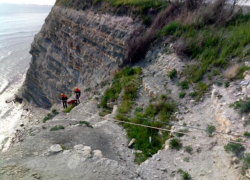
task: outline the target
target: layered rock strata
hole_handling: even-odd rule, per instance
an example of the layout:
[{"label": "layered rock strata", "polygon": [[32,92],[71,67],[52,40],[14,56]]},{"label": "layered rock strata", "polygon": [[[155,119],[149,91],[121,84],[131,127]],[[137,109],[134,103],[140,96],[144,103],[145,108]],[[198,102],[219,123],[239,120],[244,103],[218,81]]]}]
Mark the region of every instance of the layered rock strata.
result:
[{"label": "layered rock strata", "polygon": [[79,11],[72,9],[55,6],[45,21],[45,23],[41,30],[35,37],[34,41],[31,46],[31,52],[32,58],[22,90],[22,97],[28,101],[33,102],[38,106],[49,107],[60,100],[60,93],[62,92],[70,94],[75,85],[81,85],[86,88],[93,87],[110,77],[110,75],[118,69],[118,64],[123,62],[125,54],[127,40],[132,32],[140,26],[140,22],[135,22],[131,17],[125,16],[118,16],[94,12],[90,9],[83,11]]}]

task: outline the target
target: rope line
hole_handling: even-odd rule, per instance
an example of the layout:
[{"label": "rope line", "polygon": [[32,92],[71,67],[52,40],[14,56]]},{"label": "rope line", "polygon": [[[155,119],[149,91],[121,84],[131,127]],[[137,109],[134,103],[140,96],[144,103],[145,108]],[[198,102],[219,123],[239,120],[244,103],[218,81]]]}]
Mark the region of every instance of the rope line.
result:
[{"label": "rope line", "polygon": [[[194,135],[189,133],[181,132],[174,131],[164,128],[160,128],[146,125],[140,124],[124,121],[119,120],[111,118],[104,117],[98,116],[101,118],[106,120],[110,120],[116,122],[127,124],[143,127],[148,128],[159,130],[165,131],[173,133],[178,133],[183,134],[189,136],[203,137],[205,136],[198,135]],[[246,143],[239,142],[235,141],[228,141],[228,142],[236,144],[240,144],[242,145],[249,146],[250,148],[250,144]],[[235,136],[237,135],[232,135],[227,133],[217,132],[217,134],[221,134]],[[95,114],[88,112],[84,109],[83,110],[88,114],[95,115],[97,114]],[[204,131],[206,132],[205,129]]]}]

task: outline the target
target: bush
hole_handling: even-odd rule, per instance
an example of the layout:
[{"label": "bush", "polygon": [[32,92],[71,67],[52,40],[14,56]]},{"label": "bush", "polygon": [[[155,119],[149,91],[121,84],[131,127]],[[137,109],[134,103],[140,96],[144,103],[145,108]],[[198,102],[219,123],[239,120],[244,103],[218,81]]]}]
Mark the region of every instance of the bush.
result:
[{"label": "bush", "polygon": [[177,71],[178,70],[174,69],[170,71],[169,71],[167,75],[171,80],[172,80],[177,77]]},{"label": "bush", "polygon": [[184,98],[186,94],[185,92],[180,92],[179,94],[179,98]]},{"label": "bush", "polygon": [[181,81],[180,84],[182,90],[189,89],[189,86],[188,81]]},{"label": "bush", "polygon": [[58,125],[55,126],[49,130],[51,131],[55,131],[63,129],[66,129],[61,125],[56,126]]},{"label": "bush", "polygon": [[93,128],[93,127],[89,122],[85,121],[79,121],[79,124],[84,124],[88,127]]},{"label": "bush", "polygon": [[245,130],[244,135],[245,137],[250,138],[250,132],[246,131]]},{"label": "bush", "polygon": [[182,180],[190,180],[191,178],[190,174],[188,172],[184,171],[181,177],[182,177]]},{"label": "bush", "polygon": [[195,92],[192,92],[188,95],[193,98],[194,98],[198,96],[198,93],[194,91]]},{"label": "bush", "polygon": [[191,177],[188,172],[181,170],[183,169],[178,169],[177,173],[180,173],[181,175],[181,179],[184,180],[190,180],[191,178]]},{"label": "bush", "polygon": [[250,98],[246,98],[245,100],[241,100],[237,101],[229,106],[232,107],[237,110],[238,110],[240,114],[246,113],[250,113]]},{"label": "bush", "polygon": [[236,142],[235,143],[229,142],[228,144],[224,146],[225,151],[228,153],[230,153],[230,152],[236,155],[237,156],[241,155],[241,154],[245,149],[243,145]]},{"label": "bush", "polygon": [[192,146],[186,146],[184,151],[190,154],[192,154],[193,150]]},{"label": "bush", "polygon": [[216,131],[216,127],[212,125],[207,125],[206,131],[209,136],[213,136],[211,135]]},{"label": "bush", "polygon": [[228,88],[230,86],[230,82],[228,81],[226,81],[224,85],[225,88]]},{"label": "bush", "polygon": [[182,147],[182,143],[180,139],[179,139],[173,138],[175,139],[171,139],[169,143],[170,150],[171,149],[180,150]]}]

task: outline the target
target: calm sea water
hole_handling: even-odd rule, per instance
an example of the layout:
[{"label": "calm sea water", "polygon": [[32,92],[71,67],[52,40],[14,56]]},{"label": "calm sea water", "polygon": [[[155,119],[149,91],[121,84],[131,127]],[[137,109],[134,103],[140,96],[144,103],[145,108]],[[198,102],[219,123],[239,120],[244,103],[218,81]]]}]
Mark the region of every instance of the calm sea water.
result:
[{"label": "calm sea water", "polygon": [[0,149],[3,141],[7,141],[8,137],[13,133],[15,125],[17,124],[22,112],[22,109],[20,105],[12,103],[8,104],[5,103],[6,99],[14,95],[17,90],[21,85],[25,77],[25,74],[29,66],[29,63],[31,59],[31,55],[29,54],[30,46],[34,38],[34,35],[38,33],[41,28],[43,24],[45,19],[49,13],[52,7],[50,6],[28,5],[14,5],[0,4]]}]

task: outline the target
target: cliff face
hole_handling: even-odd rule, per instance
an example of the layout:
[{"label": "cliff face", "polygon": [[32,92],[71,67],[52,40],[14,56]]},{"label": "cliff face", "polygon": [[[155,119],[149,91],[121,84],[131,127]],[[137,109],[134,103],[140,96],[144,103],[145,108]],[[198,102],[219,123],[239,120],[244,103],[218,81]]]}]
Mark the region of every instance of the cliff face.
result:
[{"label": "cliff face", "polygon": [[68,9],[57,6],[55,6],[45,21],[45,23],[41,30],[35,37],[34,41],[31,46],[31,50],[32,60],[22,90],[22,97],[28,101],[34,103],[39,106],[45,107],[49,107],[54,103],[59,102],[60,98],[60,93],[70,93],[76,85],[87,88],[94,87],[110,77],[110,74],[118,69],[118,64],[122,63],[125,55],[126,42],[132,32],[140,26],[140,22],[135,22],[131,17],[125,16],[118,16],[94,12],[90,9],[83,11],[79,11],[72,9]]}]

